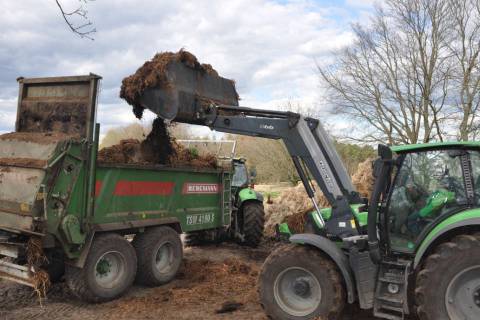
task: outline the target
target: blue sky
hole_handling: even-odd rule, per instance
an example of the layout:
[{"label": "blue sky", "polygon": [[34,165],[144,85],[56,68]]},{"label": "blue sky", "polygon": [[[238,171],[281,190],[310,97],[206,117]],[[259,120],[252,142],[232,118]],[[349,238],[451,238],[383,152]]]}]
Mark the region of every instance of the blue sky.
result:
[{"label": "blue sky", "polygon": [[[364,21],[372,11],[373,0],[348,0],[342,1],[322,0],[310,1],[306,0],[278,1],[254,0],[198,0],[194,1],[130,0],[97,0],[87,4],[90,18],[98,31],[94,41],[82,39],[70,32],[64,23],[53,0],[0,0],[2,11],[0,15],[0,116],[0,133],[13,131],[16,111],[17,77],[51,76],[96,73],[103,76],[102,90],[99,101],[99,119],[103,133],[110,128],[129,124],[136,121],[130,109],[118,96],[121,79],[132,73],[146,60],[150,59],[156,52],[177,50],[183,47],[197,55],[200,61],[210,63],[225,77],[235,79],[243,105],[252,107],[277,108],[290,102],[322,111],[322,93],[315,69],[317,64],[330,64],[335,52],[350,43],[353,38],[349,27],[352,22]],[[62,0],[66,9],[74,9],[78,4],[78,0]]]}]

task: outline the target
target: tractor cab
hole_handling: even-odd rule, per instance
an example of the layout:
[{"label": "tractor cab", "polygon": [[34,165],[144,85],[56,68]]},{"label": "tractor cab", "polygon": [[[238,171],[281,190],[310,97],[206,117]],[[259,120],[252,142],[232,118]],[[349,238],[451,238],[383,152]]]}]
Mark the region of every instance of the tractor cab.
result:
[{"label": "tractor cab", "polygon": [[232,187],[236,187],[243,188],[247,187],[253,184],[256,172],[253,168],[251,171],[248,171],[245,158],[233,158],[232,161],[233,170],[232,179]]},{"label": "tractor cab", "polygon": [[391,252],[413,254],[418,250],[430,232],[443,221],[459,212],[479,206],[480,200],[480,143],[442,143],[440,144],[416,145],[393,147],[393,158],[391,174],[380,179],[386,179],[385,188],[385,194],[380,207],[380,219],[383,231],[382,245]]},{"label": "tractor cab", "polygon": [[[361,278],[357,270],[367,268],[376,273],[375,281],[370,278],[368,291],[357,281],[357,290],[365,290],[367,299],[359,298],[361,307],[373,307],[375,316],[392,319],[403,319],[405,315],[413,313],[413,300],[421,319],[477,319],[480,311],[480,284],[478,258],[467,253],[479,252],[478,233],[480,222],[480,142],[449,142],[444,143],[421,144],[393,147],[379,146],[379,158],[376,162],[374,173],[376,179],[368,214],[368,238],[370,262],[353,264],[353,270],[356,278]],[[415,292],[415,296],[409,296],[409,292]],[[355,260],[354,254],[350,259]]]},{"label": "tractor cab", "polygon": [[241,157],[239,158],[232,158],[232,180],[231,184],[232,188],[232,193],[235,194],[235,204],[237,208],[240,208],[245,201],[254,200],[259,203],[263,203],[263,196],[259,193],[254,190],[254,180],[256,176],[256,172],[255,168],[251,168],[250,172],[246,164],[247,160]]}]

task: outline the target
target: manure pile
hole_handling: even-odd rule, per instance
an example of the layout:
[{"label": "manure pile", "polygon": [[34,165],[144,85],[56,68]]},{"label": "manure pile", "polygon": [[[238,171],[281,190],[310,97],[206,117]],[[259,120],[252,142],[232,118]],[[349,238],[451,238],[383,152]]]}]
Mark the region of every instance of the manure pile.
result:
[{"label": "manure pile", "polygon": [[145,140],[141,141],[134,139],[125,139],[120,141],[120,143],[100,150],[98,154],[98,161],[102,163],[120,163],[130,164],[134,163],[143,164],[171,164],[171,158],[176,156],[177,150],[174,145],[173,139],[170,137],[167,126],[163,120],[158,118],[153,121],[151,132],[148,135]]},{"label": "manure pile", "polygon": [[[176,143],[174,138],[170,136],[167,123],[162,118],[158,118],[153,121],[152,130],[143,141],[132,139],[122,140],[119,144],[100,150],[98,156],[98,161],[102,163],[137,164],[161,164],[173,166],[189,166],[199,168],[216,168],[217,164],[216,159],[213,155],[202,156]],[[151,60],[146,62],[133,74],[123,79],[119,96],[131,105],[134,115],[139,119],[143,117],[144,108],[140,102],[141,95],[147,88],[167,88],[171,85],[168,81],[166,71],[169,64],[173,62],[179,62],[190,68],[211,74],[218,75],[210,64],[200,64],[194,55],[183,49],[176,53],[166,52],[156,54]]]},{"label": "manure pile", "polygon": [[[303,184],[299,183],[298,185],[283,191],[278,198],[274,200],[273,204],[265,204],[265,211],[266,216],[265,233],[268,236],[275,236],[275,225],[284,222],[288,223],[291,231],[296,233],[303,232],[303,228],[305,223],[305,215],[313,210],[313,205],[306,192]],[[356,172],[352,176],[352,182],[362,197],[370,198],[373,187],[374,178],[373,177],[372,163],[373,159],[368,159],[358,165]],[[327,200],[315,183],[316,199],[320,207],[326,207],[330,206]]]}]

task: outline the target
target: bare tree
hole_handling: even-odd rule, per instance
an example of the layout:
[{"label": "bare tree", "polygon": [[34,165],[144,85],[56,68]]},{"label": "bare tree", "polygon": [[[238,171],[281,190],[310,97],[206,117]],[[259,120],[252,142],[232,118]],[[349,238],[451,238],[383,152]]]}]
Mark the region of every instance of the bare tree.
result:
[{"label": "bare tree", "polygon": [[[88,17],[88,12],[86,8],[86,4],[92,0],[79,0],[80,4],[77,8],[71,11],[65,10],[59,0],[55,0],[65,22],[71,30],[73,32],[83,38],[94,40],[93,35],[97,31]],[[81,21],[79,23],[75,21]]]},{"label": "bare tree", "polygon": [[480,2],[477,0],[466,0],[464,1],[452,1],[451,10],[451,15],[454,20],[454,28],[452,29],[454,36],[449,46],[455,62],[455,70],[452,85],[455,95],[453,103],[456,108],[455,120],[458,122],[458,139],[463,140],[477,137],[479,130],[479,122],[478,113],[480,105],[480,70],[479,66],[480,60]]},{"label": "bare tree", "polygon": [[[478,106],[478,72],[478,51],[478,30],[472,26],[479,23],[477,17],[464,21],[469,15],[458,6],[460,2],[471,7],[477,0],[386,0],[384,7],[378,6],[369,26],[354,25],[355,42],[339,54],[335,64],[325,67],[318,67],[321,77],[327,89],[328,100],[334,107],[334,112],[355,118],[355,126],[362,129],[370,128],[361,135],[351,138],[368,142],[407,143],[426,142],[448,138],[458,130],[466,133],[457,138],[466,139],[473,132],[476,121],[475,111]],[[462,31],[466,36],[458,38]],[[462,116],[457,112],[462,109]]]}]

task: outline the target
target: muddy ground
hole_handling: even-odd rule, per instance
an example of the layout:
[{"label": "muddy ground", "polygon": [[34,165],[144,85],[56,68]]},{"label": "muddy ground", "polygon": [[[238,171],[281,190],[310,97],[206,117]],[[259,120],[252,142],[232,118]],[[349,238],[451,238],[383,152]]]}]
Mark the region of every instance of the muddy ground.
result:
[{"label": "muddy ground", "polygon": [[[256,280],[263,261],[272,249],[271,245],[253,249],[242,247],[232,244],[224,244],[189,248],[186,247],[184,264],[176,279],[171,283],[162,287],[152,288],[133,286],[126,295],[118,300],[102,304],[87,304],[80,301],[69,293],[64,283],[55,284],[49,291],[47,299],[40,306],[37,298],[30,288],[4,281],[0,282],[0,319],[34,319],[38,320],[67,319],[112,319],[117,320],[126,319],[130,320],[141,319],[267,319],[259,305],[256,290]],[[374,320],[368,313],[361,313],[351,308],[343,319]],[[238,306],[237,310],[225,313],[218,313],[226,303],[232,306]]]}]

